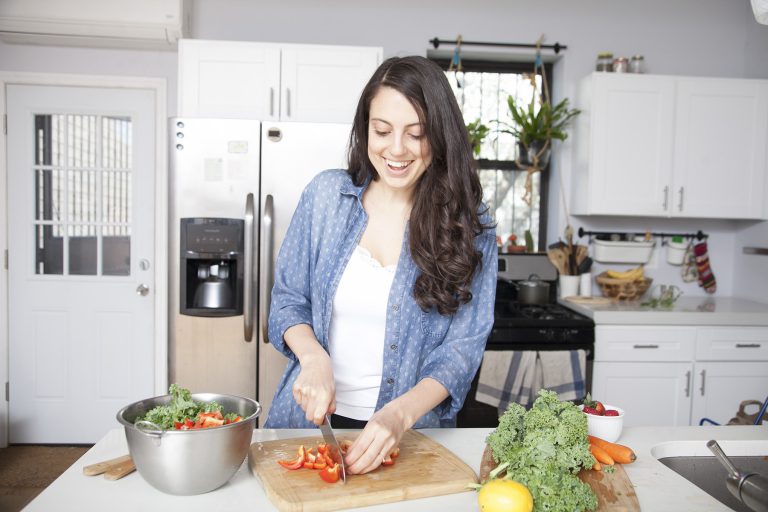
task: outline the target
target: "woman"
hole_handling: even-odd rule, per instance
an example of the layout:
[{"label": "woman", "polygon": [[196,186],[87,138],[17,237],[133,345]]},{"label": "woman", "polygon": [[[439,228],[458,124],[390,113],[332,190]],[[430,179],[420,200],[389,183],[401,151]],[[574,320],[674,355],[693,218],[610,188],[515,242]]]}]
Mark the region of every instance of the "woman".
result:
[{"label": "woman", "polygon": [[497,270],[495,230],[481,201],[481,186],[472,165],[472,154],[462,117],[444,73],[437,65],[422,57],[389,58],[376,71],[361,94],[350,137],[349,170],[326,171],[317,176],[304,191],[279,254],[269,322],[269,339],[291,360],[279,386],[265,426],[269,428],[306,428],[321,424],[326,414],[334,413],[332,425],[344,428],[364,428],[345,456],[349,473],[365,473],[378,467],[410,427],[453,426],[480,362],[492,323]]}]

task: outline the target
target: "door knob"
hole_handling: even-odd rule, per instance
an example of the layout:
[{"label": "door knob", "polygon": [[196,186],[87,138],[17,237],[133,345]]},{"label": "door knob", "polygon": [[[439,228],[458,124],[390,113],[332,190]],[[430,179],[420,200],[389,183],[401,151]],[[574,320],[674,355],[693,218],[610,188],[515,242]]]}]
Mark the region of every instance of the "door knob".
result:
[{"label": "door knob", "polygon": [[149,293],[150,288],[146,285],[142,283],[137,287],[136,292],[138,295],[145,296]]}]

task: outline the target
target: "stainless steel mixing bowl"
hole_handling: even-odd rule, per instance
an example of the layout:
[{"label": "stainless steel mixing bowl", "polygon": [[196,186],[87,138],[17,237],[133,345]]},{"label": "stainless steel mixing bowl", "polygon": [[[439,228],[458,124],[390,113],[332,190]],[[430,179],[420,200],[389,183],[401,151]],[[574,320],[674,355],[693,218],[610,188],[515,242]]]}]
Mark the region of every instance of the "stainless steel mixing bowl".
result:
[{"label": "stainless steel mixing bowl", "polygon": [[200,402],[214,401],[223,407],[223,413],[235,412],[243,418],[240,422],[214,428],[190,430],[162,430],[147,421],[134,424],[137,419],[156,406],[169,404],[171,395],[160,396],[136,402],[125,407],[118,412],[117,419],[124,427],[130,454],[138,471],[147,482],[162,492],[177,495],[191,495],[209,492],[225,484],[236,472],[243,462],[250,446],[256,420],[262,409],[256,400],[232,395],[204,393],[191,395],[194,400]]}]

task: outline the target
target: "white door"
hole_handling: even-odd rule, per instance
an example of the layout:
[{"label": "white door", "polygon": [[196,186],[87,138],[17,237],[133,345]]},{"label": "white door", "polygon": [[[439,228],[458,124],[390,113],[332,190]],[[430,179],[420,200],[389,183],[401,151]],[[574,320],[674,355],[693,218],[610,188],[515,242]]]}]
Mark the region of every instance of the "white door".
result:
[{"label": "white door", "polygon": [[154,168],[155,156],[154,92],[149,90],[13,85],[7,87],[8,123],[9,323],[9,443],[93,443],[118,424],[114,416],[120,408],[133,401],[152,396],[154,389]]},{"label": "white door", "polygon": [[763,401],[768,393],[768,362],[696,362],[691,421],[691,425],[698,425],[702,418],[707,418],[721,424],[726,424],[737,412],[742,401],[751,400]]}]

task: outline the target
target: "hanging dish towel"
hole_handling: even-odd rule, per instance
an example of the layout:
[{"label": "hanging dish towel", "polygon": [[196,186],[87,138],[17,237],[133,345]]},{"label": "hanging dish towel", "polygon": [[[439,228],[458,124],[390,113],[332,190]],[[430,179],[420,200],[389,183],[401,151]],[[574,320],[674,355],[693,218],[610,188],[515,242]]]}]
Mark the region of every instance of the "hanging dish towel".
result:
[{"label": "hanging dish towel", "polygon": [[585,394],[586,351],[582,350],[569,351],[486,351],[481,367],[475,399],[479,402],[498,407],[499,417],[505,412],[510,403],[517,403],[527,408],[532,404],[540,389],[548,389],[557,392],[560,400],[573,400],[583,398]]}]

